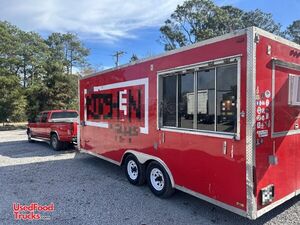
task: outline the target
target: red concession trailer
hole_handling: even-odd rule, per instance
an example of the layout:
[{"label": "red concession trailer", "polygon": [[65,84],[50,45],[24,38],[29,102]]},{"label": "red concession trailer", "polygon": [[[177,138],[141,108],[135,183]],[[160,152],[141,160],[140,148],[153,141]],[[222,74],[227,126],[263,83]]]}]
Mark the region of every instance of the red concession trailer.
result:
[{"label": "red concession trailer", "polygon": [[251,27],[185,47],[167,52],[161,55],[139,61],[84,77],[80,80],[80,114],[79,151],[91,154],[123,167],[127,177],[131,184],[142,185],[146,180],[153,194],[163,197],[170,196],[175,188],[253,220],[300,193],[300,46],[296,44],[255,27]]}]

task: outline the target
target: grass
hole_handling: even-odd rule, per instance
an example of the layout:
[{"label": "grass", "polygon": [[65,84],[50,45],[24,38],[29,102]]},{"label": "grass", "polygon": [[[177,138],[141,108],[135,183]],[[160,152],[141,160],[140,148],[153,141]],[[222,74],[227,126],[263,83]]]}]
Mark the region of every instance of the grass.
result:
[{"label": "grass", "polygon": [[6,124],[1,123],[0,126],[0,131],[16,130],[17,129],[26,129],[27,127],[27,122],[18,122],[16,123],[4,123]]}]

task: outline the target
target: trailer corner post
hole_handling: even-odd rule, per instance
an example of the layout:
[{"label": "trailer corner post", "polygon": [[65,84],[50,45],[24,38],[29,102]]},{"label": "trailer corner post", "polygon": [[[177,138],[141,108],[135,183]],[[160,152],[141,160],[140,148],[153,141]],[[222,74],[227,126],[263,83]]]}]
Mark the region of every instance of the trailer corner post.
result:
[{"label": "trailer corner post", "polygon": [[77,80],[78,87],[77,85],[78,89],[77,92],[78,96],[79,110],[78,108],[79,112],[78,120],[77,131],[77,147],[80,152],[80,144],[81,146],[80,140],[81,136],[80,135],[81,124],[80,115],[81,111],[80,92],[80,78],[78,75],[78,82]]},{"label": "trailer corner post", "polygon": [[246,150],[246,180],[247,212],[247,216],[251,219],[256,219],[257,215],[257,209],[256,198],[254,192],[254,179],[255,157],[255,97],[256,75],[256,44],[255,40],[256,32],[256,27],[251,27],[247,29],[247,75],[246,82],[247,80],[246,89]]}]

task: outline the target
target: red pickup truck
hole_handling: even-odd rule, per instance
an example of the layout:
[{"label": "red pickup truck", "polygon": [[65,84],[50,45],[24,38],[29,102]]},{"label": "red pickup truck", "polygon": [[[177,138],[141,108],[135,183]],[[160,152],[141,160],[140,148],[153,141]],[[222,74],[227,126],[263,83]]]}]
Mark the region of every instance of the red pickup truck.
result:
[{"label": "red pickup truck", "polygon": [[38,114],[35,119],[29,121],[27,130],[28,140],[29,142],[33,142],[36,139],[50,141],[50,145],[53,149],[57,151],[66,148],[69,144],[73,144],[77,142],[77,135],[78,115],[77,111],[73,110],[53,110],[49,111],[44,111]]}]

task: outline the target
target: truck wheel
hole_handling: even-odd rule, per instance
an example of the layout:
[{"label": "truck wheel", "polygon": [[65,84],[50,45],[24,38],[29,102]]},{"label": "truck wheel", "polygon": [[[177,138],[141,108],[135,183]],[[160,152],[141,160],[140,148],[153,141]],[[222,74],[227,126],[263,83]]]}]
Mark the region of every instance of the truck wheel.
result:
[{"label": "truck wheel", "polygon": [[53,150],[58,151],[62,149],[63,145],[63,143],[58,140],[58,136],[55,134],[53,134],[51,135],[50,144]]},{"label": "truck wheel", "polygon": [[134,155],[130,155],[126,157],[124,165],[124,170],[127,178],[130,183],[134,185],[141,185],[145,183],[145,169],[144,165],[140,163]]},{"label": "truck wheel", "polygon": [[146,173],[147,182],[150,189],[156,196],[164,198],[170,197],[174,192],[174,188],[172,188],[171,180],[170,179],[167,173],[161,164],[155,161],[153,161],[148,165]]},{"label": "truck wheel", "polygon": [[27,130],[28,141],[29,143],[33,143],[34,141],[32,139],[32,134],[30,130]]}]

